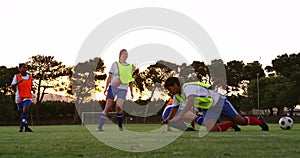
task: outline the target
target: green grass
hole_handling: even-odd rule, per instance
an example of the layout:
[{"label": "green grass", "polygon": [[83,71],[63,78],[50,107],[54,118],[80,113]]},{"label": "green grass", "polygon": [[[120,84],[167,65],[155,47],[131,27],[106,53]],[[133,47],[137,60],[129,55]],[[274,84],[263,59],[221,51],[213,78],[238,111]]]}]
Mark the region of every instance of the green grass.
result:
[{"label": "green grass", "polygon": [[[180,136],[177,140],[166,146],[150,152],[127,152],[110,147],[101,142],[97,139],[83,126],[78,125],[62,126],[31,126],[35,132],[31,133],[18,133],[18,127],[12,126],[0,126],[0,157],[8,158],[13,157],[19,158],[24,157],[64,157],[97,157],[102,158],[125,157],[149,157],[153,158],[157,157],[161,158],[168,157],[203,157],[207,158],[236,157],[299,157],[300,153],[300,127],[297,123],[292,130],[281,130],[277,124],[270,124],[270,131],[266,132],[260,131],[260,128],[256,126],[248,126],[242,127],[242,132],[237,132],[229,131],[221,133],[211,133],[202,138],[198,137],[198,132],[186,132]],[[160,127],[160,125],[125,125],[126,129],[139,132],[148,131],[154,128]],[[111,133],[116,140],[118,137],[117,128],[115,133]],[[177,131],[173,131],[164,134],[173,133]]]}]

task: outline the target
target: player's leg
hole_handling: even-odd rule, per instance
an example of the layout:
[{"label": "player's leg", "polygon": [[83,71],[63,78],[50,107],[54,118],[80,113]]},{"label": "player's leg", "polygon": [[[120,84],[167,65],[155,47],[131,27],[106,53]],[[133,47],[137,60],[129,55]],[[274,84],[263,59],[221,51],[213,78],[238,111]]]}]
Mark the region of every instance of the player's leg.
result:
[{"label": "player's leg", "polygon": [[243,117],[239,115],[235,116],[237,117],[232,118],[232,122],[233,121],[238,124],[241,125],[245,126],[246,125],[259,125],[262,129],[264,131],[269,131],[269,128],[265,121],[266,120],[264,120],[261,118],[258,119],[251,116],[247,116]]},{"label": "player's leg", "polygon": [[98,126],[97,131],[103,131],[103,125],[104,125],[107,118],[107,114],[110,112],[114,102],[114,100],[110,98],[107,98],[106,101],[105,107],[103,111],[100,115],[100,118]]},{"label": "player's leg", "polygon": [[203,123],[203,116],[201,115],[197,115],[190,111],[188,111],[184,116],[185,123],[186,122],[192,124],[192,122],[196,123],[201,126]]},{"label": "player's leg", "polygon": [[191,125],[192,128],[195,128],[195,121],[193,120],[190,125]]},{"label": "player's leg", "polygon": [[21,103],[17,103],[18,110],[20,113],[20,119],[21,117],[19,132],[23,132],[24,125],[23,122],[23,118],[22,120],[23,114],[22,116],[23,112],[23,102],[19,102]]},{"label": "player's leg", "polygon": [[116,115],[118,123],[119,130],[121,131],[125,130],[123,128],[122,122],[123,124],[123,105],[125,101],[127,93],[127,90],[123,89],[118,89],[117,95],[116,110]]},{"label": "player's leg", "polygon": [[217,124],[218,121],[223,109],[224,101],[220,100],[219,101],[216,105],[215,105],[209,109],[204,109],[202,110],[204,119],[204,123],[206,127],[207,131],[212,132],[221,132],[225,131],[229,128],[233,126],[233,122],[232,121],[226,122],[222,124]]},{"label": "player's leg", "polygon": [[97,131],[103,131],[103,129],[102,129],[106,119],[107,119],[107,114],[110,112],[114,102],[114,95],[112,91],[111,86],[110,86],[108,90],[106,98],[106,102],[105,107],[103,111],[100,115],[99,125],[98,126]]},{"label": "player's leg", "polygon": [[114,103],[114,99],[108,98],[107,97],[105,107],[103,111],[103,114],[107,115],[111,110]]},{"label": "player's leg", "polygon": [[[222,115],[227,117],[233,121],[228,121],[224,123],[215,125],[217,128],[214,127],[213,130],[214,132],[219,131],[219,132],[223,132],[229,129],[229,128],[233,128],[236,131],[241,131],[241,130],[235,123],[239,124],[242,123],[243,125],[243,121],[244,121],[231,104],[225,97],[222,98],[222,102],[217,103],[213,108],[217,110],[214,112],[219,114],[219,116]],[[236,122],[234,121],[232,120],[236,120]]]},{"label": "player's leg", "polygon": [[28,126],[28,120],[27,122],[28,118],[28,114],[29,108],[31,104],[31,100],[25,100],[23,103],[23,109],[22,118],[22,122],[25,128],[25,132],[33,132]]},{"label": "player's leg", "polygon": [[[172,107],[171,106],[167,106],[163,111],[162,116],[162,121],[166,119],[167,119],[167,118],[169,115],[171,111]],[[168,125],[166,127],[166,131],[172,131],[171,127]]]},{"label": "player's leg", "polygon": [[123,125],[122,127],[123,119],[123,112],[122,108],[125,101],[125,99],[118,98],[117,100],[116,107],[116,114],[118,125],[120,131],[123,131]]},{"label": "player's leg", "polygon": [[[178,115],[182,110],[182,108],[173,107],[171,106],[167,106],[164,110],[162,114],[162,119],[163,121],[167,119],[168,119],[169,115],[170,116],[172,117],[173,113],[176,112],[174,116]],[[167,123],[167,130],[171,128],[168,127],[178,128],[177,129],[185,131],[188,127],[187,126],[183,120],[178,120],[180,121],[172,122]],[[175,109],[176,111],[174,111]]]},{"label": "player's leg", "polygon": [[[226,98],[222,112],[223,115],[228,117],[234,122],[240,125],[257,125],[261,126],[262,130],[264,131],[268,131],[268,126],[264,120],[255,118],[251,116],[247,116],[243,117],[237,113],[237,112],[229,101]],[[230,124],[229,122],[228,124]]]}]

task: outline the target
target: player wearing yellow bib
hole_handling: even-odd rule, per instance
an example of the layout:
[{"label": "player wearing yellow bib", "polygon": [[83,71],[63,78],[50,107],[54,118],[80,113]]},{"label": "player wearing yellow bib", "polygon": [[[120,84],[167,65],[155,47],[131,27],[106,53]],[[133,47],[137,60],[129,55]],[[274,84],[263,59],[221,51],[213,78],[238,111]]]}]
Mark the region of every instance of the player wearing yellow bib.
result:
[{"label": "player wearing yellow bib", "polygon": [[106,96],[106,103],[105,108],[103,112],[100,117],[99,124],[97,131],[103,131],[103,126],[107,117],[107,115],[111,109],[114,102],[114,99],[117,98],[116,105],[116,115],[118,123],[119,130],[122,131],[124,130],[122,125],[123,119],[123,112],[122,107],[124,102],[126,98],[128,87],[129,86],[131,94],[132,99],[133,97],[133,92],[132,90],[134,78],[132,77],[133,69],[134,69],[132,64],[128,64],[126,61],[128,57],[128,53],[126,49],[122,49],[119,54],[119,61],[113,63],[111,67],[109,72],[109,76],[106,82],[106,86],[104,92]]},{"label": "player wearing yellow bib", "polygon": [[[200,85],[199,83],[188,83],[184,84],[182,88],[178,78],[174,77],[169,77],[165,82],[164,87],[168,90],[170,94],[176,95],[180,95],[186,103],[186,105],[181,112],[169,122],[175,122],[183,119],[185,114],[189,111],[192,106],[194,106],[202,109],[204,119],[204,123],[208,131],[213,132],[221,132],[225,131],[229,128],[234,126],[234,122],[240,125],[260,125],[263,131],[267,131],[270,129],[266,123],[262,118],[258,119],[254,118],[255,117],[247,116],[243,117],[237,113],[237,112],[231,104],[226,97],[210,89],[204,85]],[[217,121],[220,115],[227,117],[231,120],[222,124],[216,124]]]},{"label": "player wearing yellow bib", "polygon": [[[186,104],[187,103],[185,99],[183,99],[178,93],[174,95],[172,100],[176,100],[172,103],[172,106],[167,106],[169,107],[165,109],[162,116],[163,117],[163,121],[160,123],[168,123],[171,119],[177,115],[181,114],[180,113],[183,109]],[[201,115],[197,115],[190,111],[187,111],[184,115],[183,121],[184,120],[190,121],[191,120],[195,122],[201,126],[203,125],[204,117]],[[211,98],[201,97],[195,97],[195,101],[196,99],[199,105],[199,102],[202,102],[203,107],[211,105],[213,101]],[[203,87],[207,89],[211,89],[212,86],[210,84],[206,84],[202,82],[189,82],[185,84],[184,84],[183,88],[184,88],[189,85],[195,85]],[[170,126],[183,130],[184,128],[182,121],[179,121],[175,123],[174,122],[169,123]],[[240,131],[241,129],[235,124],[233,124],[232,127],[234,130],[235,131]],[[221,122],[220,121],[219,117],[217,120],[217,123]]]}]

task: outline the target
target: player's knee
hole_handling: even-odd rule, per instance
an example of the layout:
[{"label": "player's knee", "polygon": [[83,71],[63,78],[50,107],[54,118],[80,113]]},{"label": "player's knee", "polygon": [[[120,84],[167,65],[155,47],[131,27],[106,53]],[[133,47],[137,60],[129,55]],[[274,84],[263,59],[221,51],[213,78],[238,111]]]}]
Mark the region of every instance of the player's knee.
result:
[{"label": "player's knee", "polygon": [[218,126],[213,126],[212,128],[208,129],[207,128],[208,132],[221,132],[221,129],[218,128]]},{"label": "player's knee", "polygon": [[117,105],[116,107],[116,111],[119,113],[120,112],[122,112],[122,108],[121,107]]},{"label": "player's knee", "polygon": [[238,125],[246,126],[247,124],[247,122],[243,119],[235,121],[235,123],[240,124]]},{"label": "player's knee", "polygon": [[23,107],[25,108],[23,108],[23,113],[27,113],[28,112],[28,108]]},{"label": "player's knee", "polygon": [[238,124],[243,126],[247,125],[247,123],[244,117],[242,117],[239,115],[235,117],[234,117],[233,121]]}]

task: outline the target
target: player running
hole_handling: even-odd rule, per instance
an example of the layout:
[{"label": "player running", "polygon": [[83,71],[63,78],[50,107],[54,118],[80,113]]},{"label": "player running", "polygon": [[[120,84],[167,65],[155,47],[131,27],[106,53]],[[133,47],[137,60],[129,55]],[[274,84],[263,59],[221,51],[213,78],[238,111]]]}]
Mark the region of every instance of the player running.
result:
[{"label": "player running", "polygon": [[27,74],[27,67],[25,63],[20,63],[19,65],[19,69],[20,73],[15,75],[14,76],[11,85],[12,88],[16,88],[15,101],[18,107],[18,111],[21,111],[21,122],[19,132],[23,132],[24,126],[25,128],[25,132],[34,132],[29,128],[27,120],[28,116],[28,111],[31,104],[32,98],[33,85],[33,80],[31,75]]}]

